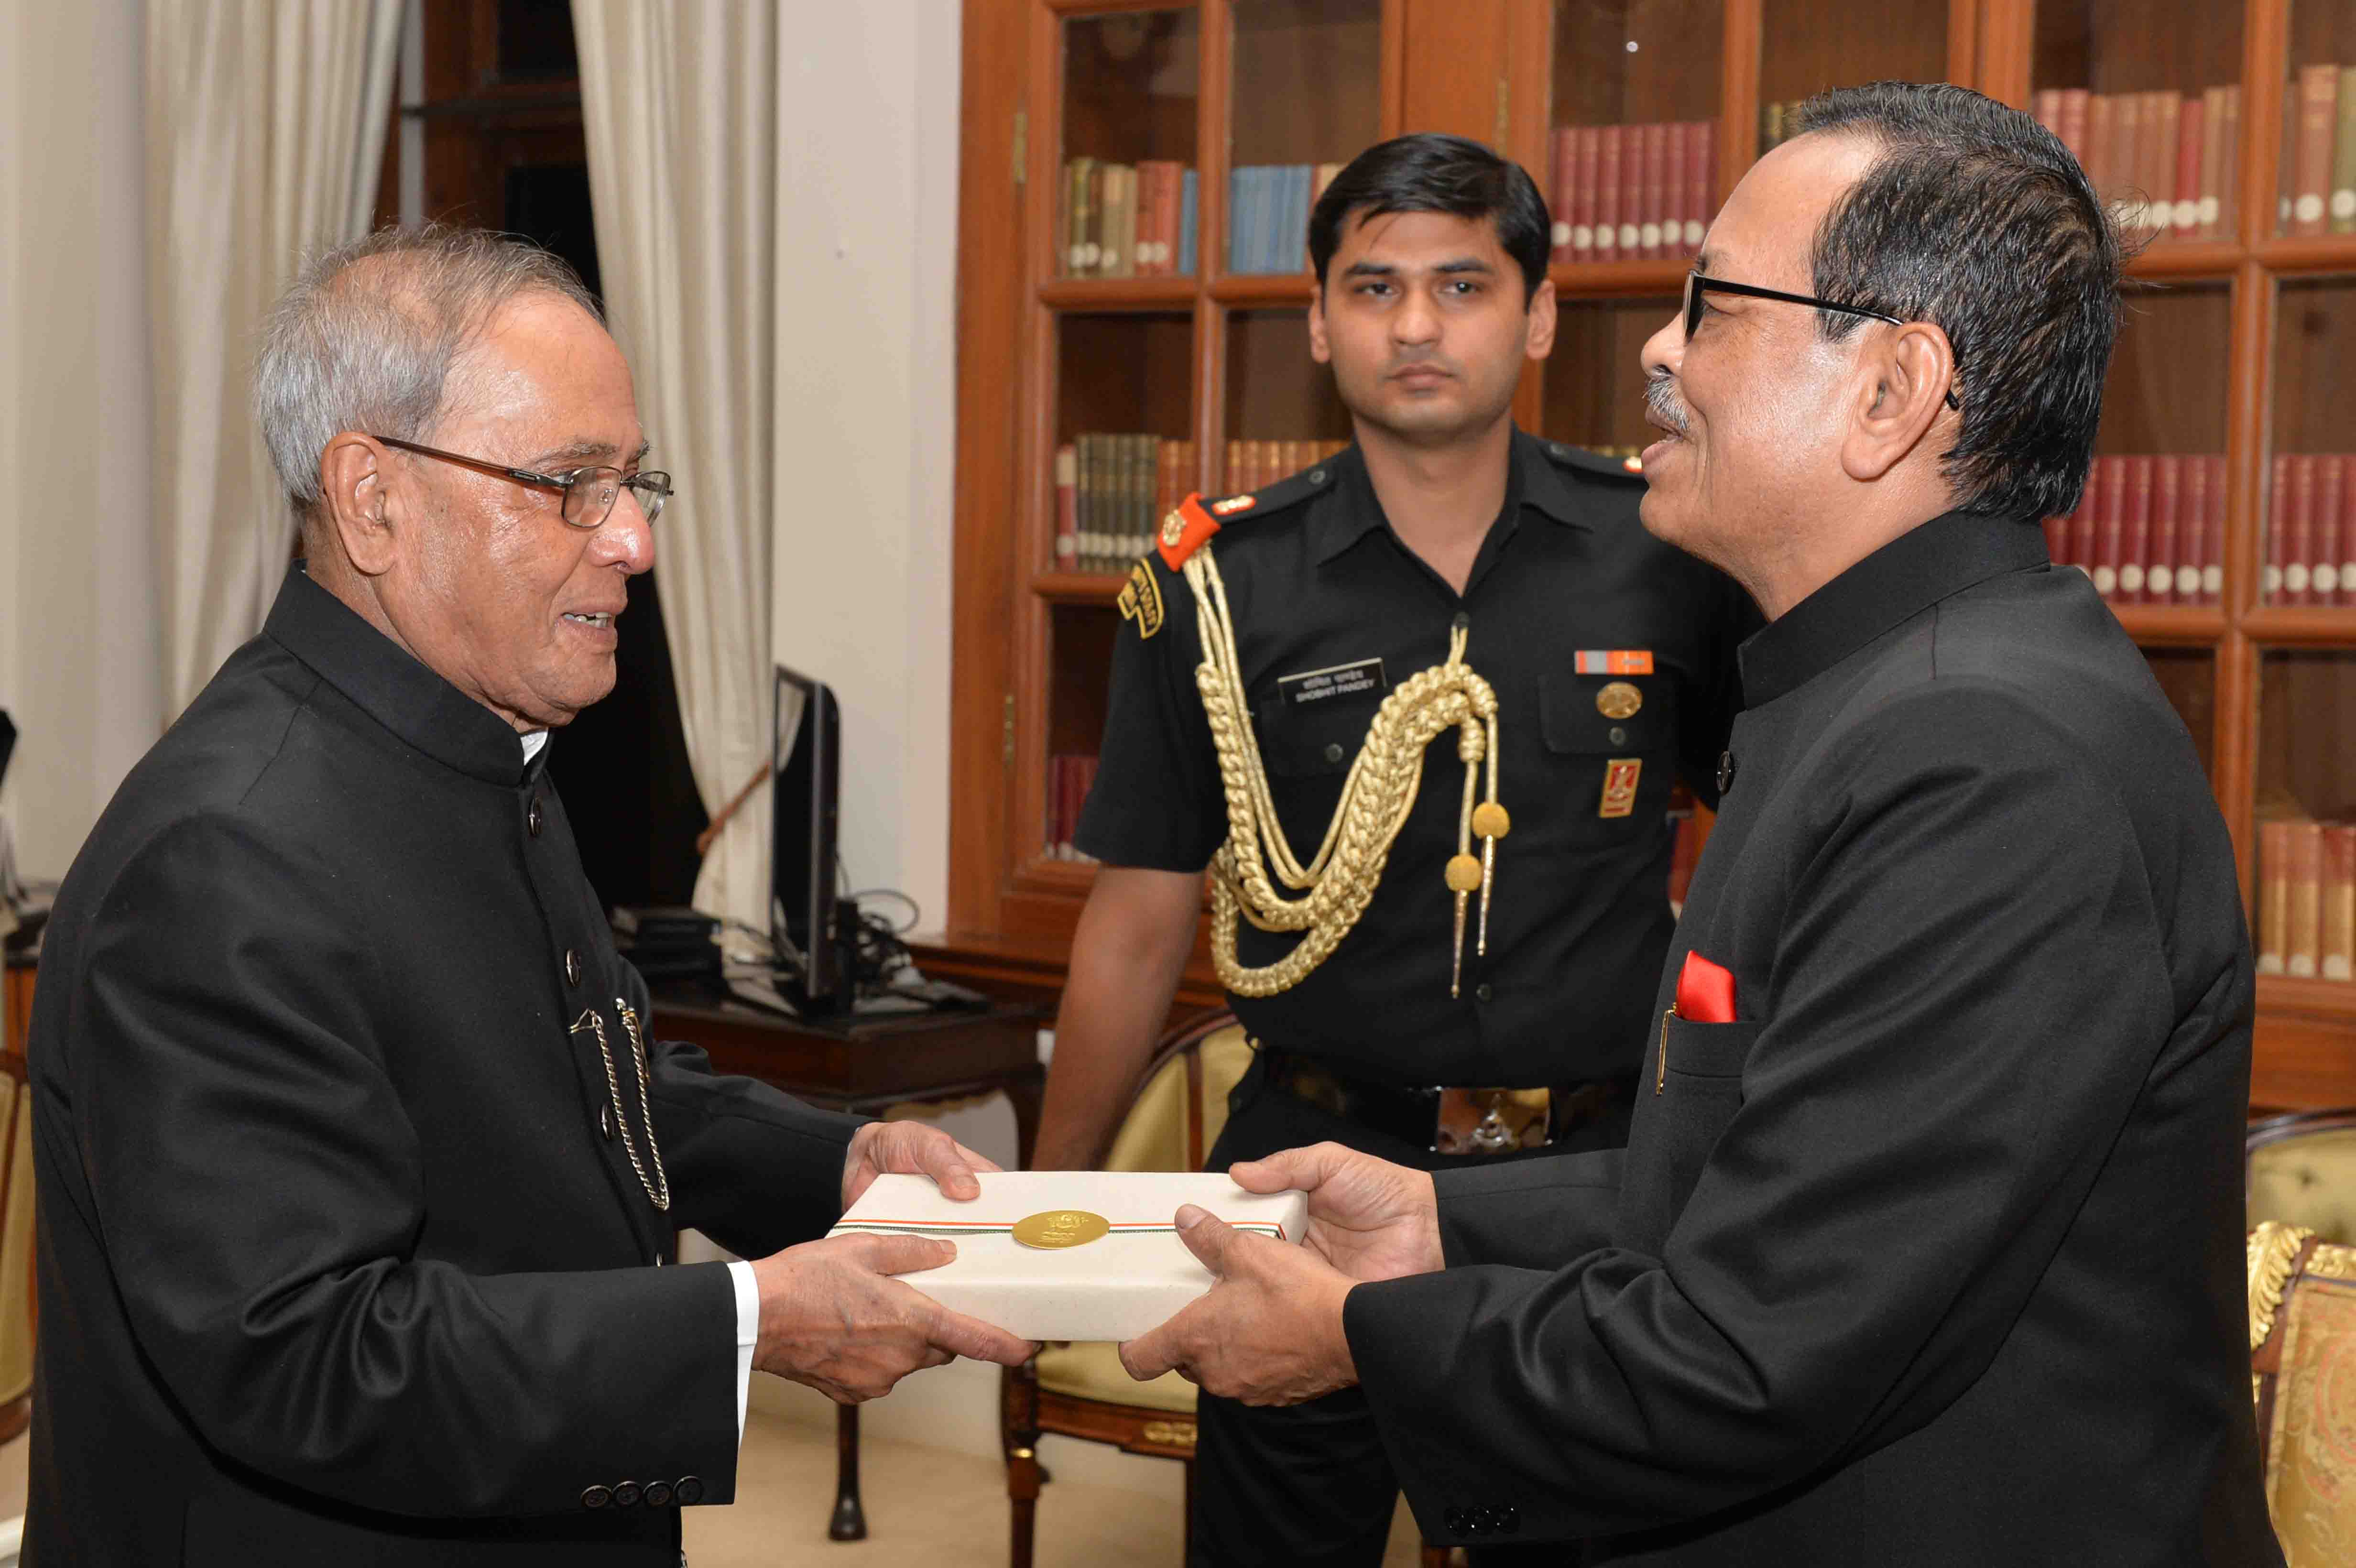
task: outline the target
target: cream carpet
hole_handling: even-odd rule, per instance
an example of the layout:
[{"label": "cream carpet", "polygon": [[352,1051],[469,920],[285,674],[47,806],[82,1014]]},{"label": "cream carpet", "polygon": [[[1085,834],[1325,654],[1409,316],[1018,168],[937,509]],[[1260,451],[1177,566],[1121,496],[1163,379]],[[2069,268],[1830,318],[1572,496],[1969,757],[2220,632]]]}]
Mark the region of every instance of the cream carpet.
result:
[{"label": "cream carpet", "polygon": [[[867,1541],[835,1544],[825,1538],[835,1483],[832,1432],[755,1409],[749,1413],[737,1504],[685,1510],[686,1545],[692,1568],[1001,1568],[1008,1561],[1008,1511],[1001,1465],[969,1455],[871,1438],[862,1445],[862,1490],[871,1532]],[[1181,1523],[1173,1508],[1137,1492],[1058,1480],[1046,1488],[1039,1504],[1035,1568],[1181,1567]],[[25,1497],[27,1438],[0,1446],[0,1521],[21,1515]],[[1416,1568],[1418,1539],[1403,1507],[1395,1522],[1384,1568]]]}]

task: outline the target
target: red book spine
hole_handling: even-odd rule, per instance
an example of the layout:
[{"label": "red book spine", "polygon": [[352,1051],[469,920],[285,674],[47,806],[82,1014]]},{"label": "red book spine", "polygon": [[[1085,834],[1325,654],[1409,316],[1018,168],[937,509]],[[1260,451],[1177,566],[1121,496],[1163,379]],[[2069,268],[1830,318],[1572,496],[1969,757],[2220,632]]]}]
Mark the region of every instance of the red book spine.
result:
[{"label": "red book spine", "polygon": [[2314,454],[2294,454],[2290,471],[2290,503],[2284,560],[2283,602],[2289,604],[2314,603],[2312,573],[2316,561],[2315,514],[2317,464]]},{"label": "red book spine", "polygon": [[2286,603],[2285,592],[2286,550],[2291,485],[2291,455],[2276,454],[2273,460],[2262,583],[2262,603]]},{"label": "red book spine", "polygon": [[2089,99],[2088,118],[2084,146],[2080,155],[2081,164],[2098,197],[2107,201],[2112,181],[2111,157],[2115,101],[2111,94],[2092,94]]},{"label": "red book spine", "polygon": [[1594,258],[1599,261],[1612,261],[1619,257],[1618,238],[1622,209],[1622,146],[1627,128],[1616,124],[1601,127],[1598,150],[1598,176]]},{"label": "red book spine", "polygon": [[2083,165],[2086,159],[2090,92],[2086,89],[2073,88],[2063,90],[2058,133],[2072,155]]},{"label": "red book spine", "polygon": [[1703,119],[1687,123],[1687,194],[1678,255],[1692,256],[1699,252],[1706,228],[1714,209],[1715,154],[1716,123]]},{"label": "red book spine", "polygon": [[2303,67],[2298,73],[2298,109],[2291,233],[2314,236],[2328,231],[2327,199],[2329,192],[2339,81],[2339,66],[2328,63]]},{"label": "red book spine", "polygon": [[2183,458],[2175,454],[2165,454],[2153,459],[2152,543],[2146,581],[2146,597],[2147,603],[2167,603],[2179,598],[2179,580],[2183,569],[2181,511]]},{"label": "red book spine", "polygon": [[2206,485],[2206,496],[2203,556],[2200,602],[2204,604],[2217,604],[2222,598],[2223,537],[2227,507],[2225,486],[2225,461],[2221,453],[2201,458]]},{"label": "red book spine", "polygon": [[2146,454],[2134,456],[2128,461],[2126,498],[2122,516],[2117,600],[2127,604],[2147,601],[2147,580],[2151,560],[2152,524],[2155,481],[2153,458]]},{"label": "red book spine", "polygon": [[2092,579],[2097,552],[2098,520],[2102,504],[2101,496],[2106,479],[2104,460],[2097,458],[2090,464],[2079,507],[2072,514],[2068,560]]},{"label": "red book spine", "polygon": [[1644,125],[1641,142],[1643,202],[1638,209],[1640,254],[1651,260],[1662,257],[1662,223],[1666,212],[1667,123],[1654,123]]},{"label": "red book spine", "polygon": [[1666,259],[1683,254],[1683,224],[1687,203],[1687,186],[1688,165],[1686,145],[1690,128],[1685,122],[1670,123],[1664,127],[1663,190],[1660,210],[1661,234],[1656,254]]},{"label": "red book spine", "polygon": [[2201,602],[2203,568],[2207,555],[2208,506],[2207,487],[2208,465],[2205,457],[2190,453],[2182,459],[2179,564],[2176,586],[2178,603],[2195,603]]},{"label": "red book spine", "polygon": [[2101,460],[2104,471],[2096,525],[2094,577],[2097,591],[2106,601],[2116,598],[2124,541],[2123,533],[2129,485],[2126,457],[2111,455]]},{"label": "red book spine", "polygon": [[2175,237],[2180,240],[2195,239],[2201,231],[2201,165],[2205,142],[2205,110],[2202,99],[2185,98],[2179,115],[2173,223]]},{"label": "red book spine", "polygon": [[1552,262],[1564,263],[1573,259],[1571,214],[1575,207],[1574,186],[1576,175],[1575,152],[1576,134],[1572,126],[1555,127],[1550,135],[1550,176],[1548,198],[1552,219]]},{"label": "red book spine", "polygon": [[1640,125],[1624,126],[1621,145],[1621,219],[1615,238],[1620,256],[1623,259],[1637,259],[1643,255],[1642,226],[1646,214],[1646,192],[1644,181],[1644,127]]},{"label": "red book spine", "polygon": [[2329,605],[2339,602],[2345,547],[2342,524],[2347,463],[2344,454],[2329,454],[2318,457],[2314,508],[2314,540],[2310,588],[2311,603]]},{"label": "red book spine", "polygon": [[2344,473],[2339,524],[2340,558],[2337,588],[2332,603],[2341,605],[2356,603],[2356,454],[2342,454],[2340,459]]},{"label": "red book spine", "polygon": [[2069,533],[2073,515],[2050,516],[2042,519],[2041,526],[2048,550],[2049,560],[2056,565],[2065,564]]},{"label": "red book spine", "polygon": [[2037,123],[2060,136],[2062,92],[2059,89],[2037,90],[2032,98],[2032,115]]},{"label": "red book spine", "polygon": [[1595,126],[1576,127],[1572,217],[1573,260],[1585,261],[1594,258],[1597,240],[1597,197],[1601,130]]}]

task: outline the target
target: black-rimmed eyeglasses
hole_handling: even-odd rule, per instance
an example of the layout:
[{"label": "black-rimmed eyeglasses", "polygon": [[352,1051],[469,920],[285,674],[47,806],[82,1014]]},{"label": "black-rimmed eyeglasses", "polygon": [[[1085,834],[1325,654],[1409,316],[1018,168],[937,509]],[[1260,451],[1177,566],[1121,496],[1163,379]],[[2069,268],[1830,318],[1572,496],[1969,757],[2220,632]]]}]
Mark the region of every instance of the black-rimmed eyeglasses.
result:
[{"label": "black-rimmed eyeglasses", "polygon": [[624,489],[635,491],[646,522],[653,524],[672,493],[669,473],[647,470],[635,474],[609,465],[591,465],[554,474],[541,473],[468,456],[395,438],[375,436],[382,444],[468,467],[531,486],[561,492],[562,521],[584,530],[595,529],[606,521]]},{"label": "black-rimmed eyeglasses", "polygon": [[[1704,293],[1712,292],[1799,304],[1817,309],[1865,317],[1898,325],[1908,325],[1898,317],[1872,309],[1715,278],[1697,272],[1686,274],[1683,305],[1683,330],[1688,342],[1700,324]],[[1959,410],[1960,402],[1952,389],[1944,395],[1947,407]]]}]

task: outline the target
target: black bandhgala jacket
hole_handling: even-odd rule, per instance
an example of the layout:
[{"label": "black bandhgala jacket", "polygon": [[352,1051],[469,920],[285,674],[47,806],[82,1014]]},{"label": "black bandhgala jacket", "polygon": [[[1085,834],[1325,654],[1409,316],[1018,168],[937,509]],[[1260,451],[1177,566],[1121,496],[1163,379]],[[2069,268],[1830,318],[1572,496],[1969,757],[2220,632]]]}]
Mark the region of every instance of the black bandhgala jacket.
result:
[{"label": "black bandhgala jacket", "polygon": [[[648,1017],[644,982],[616,953],[553,788],[508,725],[436,676],[296,570],[267,620],[124,782],[73,865],[48,930],[28,1049],[39,1221],[39,1324],[27,1556],[41,1568],[78,1564],[637,1564],[676,1568],[679,1501],[729,1502],[736,1481],[735,1307],[723,1265],[671,1265],[678,1226],[694,1226],[748,1257],[820,1234],[835,1217],[851,1119],[817,1111],[751,1081],[715,1076],[698,1050],[650,1040],[649,1101],[672,1205],[659,1212],[626,1155],[650,1168],[623,1007]],[[621,1139],[592,1016],[602,1021],[632,1140]]]},{"label": "black bandhgala jacket", "polygon": [[[2254,981],[2233,853],[2194,746],[2138,653],[2080,572],[2050,567],[2034,525],[1951,512],[1870,555],[1747,642],[1725,794],[1660,984],[1628,1149],[1440,1177],[1446,1271],[1353,1290],[1345,1321],[1363,1381],[1428,1540],[1473,1542],[1588,1538],[1587,1560],[1684,1565],[2275,1564],[2251,1411],[2241,1232]],[[1688,952],[1732,972],[1731,1020],[1671,1013]]]}]

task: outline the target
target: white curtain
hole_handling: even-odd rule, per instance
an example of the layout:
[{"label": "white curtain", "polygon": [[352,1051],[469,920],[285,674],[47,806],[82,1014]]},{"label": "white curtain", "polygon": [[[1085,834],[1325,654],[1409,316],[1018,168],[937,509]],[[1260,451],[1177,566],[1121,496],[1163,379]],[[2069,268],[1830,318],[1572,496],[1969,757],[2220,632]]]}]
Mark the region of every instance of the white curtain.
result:
[{"label": "white curtain", "polygon": [[[770,537],[785,450],[775,423],[780,283],[776,277],[780,6],[717,0],[573,0],[598,260],[611,326],[633,369],[640,416],[679,493],[658,527],[657,569],[681,719],[701,803],[716,814],[767,761],[770,726]],[[769,799],[756,791],[709,848],[696,889],[695,906],[766,930]]]},{"label": "white curtain", "polygon": [[149,308],[155,369],[154,488],[166,702],[177,715],[233,649],[258,631],[285,570],[294,527],[251,416],[249,381],[260,321],[305,252],[361,235],[370,223],[394,80],[404,0],[145,0],[145,51]]}]

